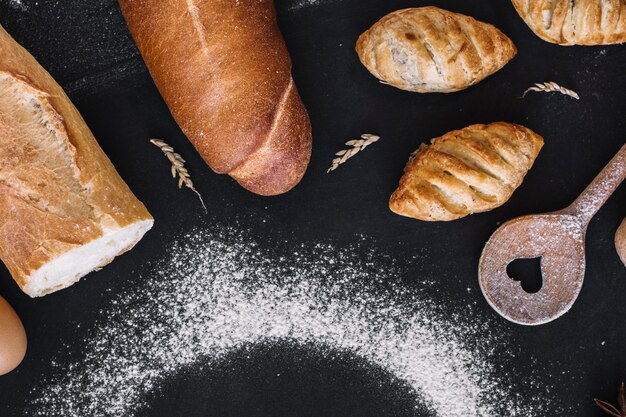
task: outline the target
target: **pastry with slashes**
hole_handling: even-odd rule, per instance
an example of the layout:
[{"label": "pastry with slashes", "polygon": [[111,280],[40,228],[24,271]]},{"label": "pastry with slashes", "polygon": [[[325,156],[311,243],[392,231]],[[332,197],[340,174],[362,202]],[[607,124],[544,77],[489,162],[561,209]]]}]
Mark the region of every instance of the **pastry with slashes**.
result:
[{"label": "pastry with slashes", "polygon": [[602,45],[617,44],[626,42],[626,0],[512,0],[513,4],[522,18],[534,33],[541,38],[549,42],[567,46],[574,45]]},{"label": "pastry with slashes", "polygon": [[373,75],[382,81],[400,89],[423,93],[437,92],[446,93],[462,90],[481,81],[500,69],[516,55],[517,51],[512,41],[498,29],[492,25],[475,20],[471,17],[434,7],[420,7],[400,10],[387,15],[359,37],[356,48],[360,60]]},{"label": "pastry with slashes", "polygon": [[543,138],[524,126],[502,122],[487,124],[475,124],[460,130],[453,131],[432,140],[430,145],[423,145],[409,162],[398,187],[391,197],[389,204],[390,209],[397,214],[425,221],[448,221],[458,219],[473,213],[489,211],[504,204],[521,184],[526,174],[532,166],[543,144]]}]

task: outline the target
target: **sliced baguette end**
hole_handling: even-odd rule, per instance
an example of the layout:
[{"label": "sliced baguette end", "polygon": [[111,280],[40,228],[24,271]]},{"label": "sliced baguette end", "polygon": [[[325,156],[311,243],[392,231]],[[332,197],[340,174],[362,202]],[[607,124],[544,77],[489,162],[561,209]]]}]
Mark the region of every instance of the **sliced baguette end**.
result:
[{"label": "sliced baguette end", "polygon": [[108,264],[116,257],[132,249],[153,226],[153,219],[136,222],[117,230],[111,231],[88,243],[66,252],[54,258],[30,274],[21,289],[31,297],[40,297],[66,288],[74,284],[87,274]]}]

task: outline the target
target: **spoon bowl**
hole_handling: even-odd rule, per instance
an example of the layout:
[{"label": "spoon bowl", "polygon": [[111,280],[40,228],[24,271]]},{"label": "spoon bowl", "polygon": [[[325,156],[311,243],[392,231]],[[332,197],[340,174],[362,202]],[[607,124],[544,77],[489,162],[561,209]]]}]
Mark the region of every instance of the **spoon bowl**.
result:
[{"label": "spoon bowl", "polygon": [[[517,218],[506,223],[490,238],[482,254],[479,266],[479,281],[481,289],[488,302],[499,314],[516,323],[528,325],[539,325],[559,317],[568,311],[578,296],[584,279],[585,269],[585,260],[584,239],[586,226],[577,216],[555,213],[553,214],[531,215]],[[543,281],[541,289],[535,293],[528,293],[522,288],[521,283],[508,275],[507,266],[516,259],[532,259],[541,257],[541,270]]]}]

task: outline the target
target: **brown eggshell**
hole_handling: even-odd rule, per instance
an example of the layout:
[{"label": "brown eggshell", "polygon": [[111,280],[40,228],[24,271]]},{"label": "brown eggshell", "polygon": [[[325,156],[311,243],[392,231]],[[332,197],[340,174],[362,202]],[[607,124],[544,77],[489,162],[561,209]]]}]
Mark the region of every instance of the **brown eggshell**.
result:
[{"label": "brown eggshell", "polygon": [[621,259],[626,267],[626,219],[624,219],[616,234],[615,239],[616,248],[619,255]]},{"label": "brown eggshell", "polygon": [[21,321],[13,309],[4,298],[0,297],[0,375],[7,374],[16,368],[21,362],[25,356],[27,344],[27,340],[25,331]]}]

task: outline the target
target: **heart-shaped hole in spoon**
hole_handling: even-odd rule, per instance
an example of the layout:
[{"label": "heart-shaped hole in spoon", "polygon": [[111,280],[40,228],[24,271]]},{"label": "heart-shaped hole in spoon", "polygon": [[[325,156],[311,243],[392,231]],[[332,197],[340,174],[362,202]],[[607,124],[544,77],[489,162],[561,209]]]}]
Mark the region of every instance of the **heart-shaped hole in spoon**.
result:
[{"label": "heart-shaped hole in spoon", "polygon": [[533,294],[539,292],[543,285],[543,279],[541,269],[541,257],[535,257],[537,258],[521,259],[516,259],[507,265],[507,275],[512,279],[516,281],[520,281],[522,289],[529,294]]}]

